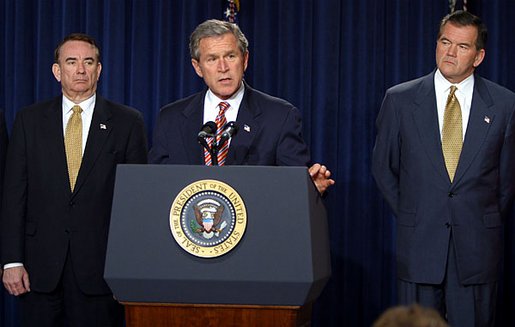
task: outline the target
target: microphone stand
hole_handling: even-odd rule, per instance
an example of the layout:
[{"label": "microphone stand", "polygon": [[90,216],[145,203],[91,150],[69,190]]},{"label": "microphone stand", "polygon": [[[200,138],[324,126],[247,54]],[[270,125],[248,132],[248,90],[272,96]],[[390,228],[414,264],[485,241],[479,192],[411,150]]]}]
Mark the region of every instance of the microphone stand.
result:
[{"label": "microphone stand", "polygon": [[219,149],[216,142],[216,136],[213,136],[213,141],[211,147],[209,145],[205,138],[199,136],[198,138],[198,142],[208,151],[211,156],[211,161],[213,166],[218,166],[218,159],[217,157]]},{"label": "microphone stand", "polygon": [[[215,126],[211,126],[213,132],[208,131],[205,127],[210,127],[209,124],[215,125],[213,122],[207,122],[203,127],[201,131],[198,136],[198,141],[205,149],[210,154],[211,158],[211,162],[212,166],[218,166],[218,155],[219,151],[227,141],[229,143],[229,139],[236,134],[238,130],[238,126],[233,122],[227,123],[224,127],[224,132],[220,134],[220,138],[217,142],[217,136],[215,131],[214,133]],[[213,141],[210,147],[206,139],[208,136],[213,138]]]},{"label": "microphone stand", "polygon": [[223,148],[224,144],[230,140],[232,136],[236,135],[236,134],[238,130],[238,126],[234,123],[236,122],[228,122],[224,127],[223,131],[220,135],[220,139],[217,141],[215,136],[213,140],[211,156],[213,165],[218,165],[218,158],[217,158],[219,150]]},{"label": "microphone stand", "polygon": [[211,148],[207,150],[209,151],[211,156],[212,166],[218,166],[218,158],[217,158],[219,150],[216,140],[216,136],[214,136]]}]

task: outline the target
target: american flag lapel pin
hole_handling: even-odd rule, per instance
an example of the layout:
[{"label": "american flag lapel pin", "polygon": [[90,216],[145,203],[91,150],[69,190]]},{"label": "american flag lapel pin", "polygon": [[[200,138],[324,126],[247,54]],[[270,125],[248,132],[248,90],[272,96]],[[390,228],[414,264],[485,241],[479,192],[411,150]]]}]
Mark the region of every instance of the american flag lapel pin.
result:
[{"label": "american flag lapel pin", "polygon": [[100,123],[100,129],[103,130],[107,130],[107,126],[104,124]]},{"label": "american flag lapel pin", "polygon": [[250,133],[251,129],[249,125],[245,124],[244,127],[244,129],[245,131]]},{"label": "american flag lapel pin", "polygon": [[486,116],[485,115],[484,120],[487,124],[490,124],[491,120],[490,117]]}]

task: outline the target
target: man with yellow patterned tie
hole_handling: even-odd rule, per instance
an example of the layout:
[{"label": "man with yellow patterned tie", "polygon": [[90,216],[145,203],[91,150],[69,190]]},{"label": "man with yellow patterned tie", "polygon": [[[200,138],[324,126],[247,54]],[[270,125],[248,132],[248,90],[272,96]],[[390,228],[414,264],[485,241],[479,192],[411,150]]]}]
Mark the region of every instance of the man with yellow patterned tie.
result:
[{"label": "man with yellow patterned tie", "polygon": [[17,112],[6,161],[6,175],[2,224],[2,264],[4,268],[3,282],[8,292],[20,298],[22,326],[123,326],[123,307],[114,300],[111,291],[103,279],[103,275],[116,165],[122,163],[147,163],[147,148],[143,119],[139,112],[131,108],[111,102],[96,94],[97,83],[101,72],[100,51],[94,39],[84,34],[70,34],[56,48],[52,72],[62,88],[62,95],[50,100],[32,105]]},{"label": "man with yellow patterned tie", "polygon": [[377,184],[396,216],[398,295],[400,304],[418,303],[437,309],[451,326],[494,326],[497,288],[503,254],[503,220],[512,206],[515,187],[515,94],[508,90],[473,73],[484,59],[487,34],[485,26],[478,17],[463,11],[456,11],[441,20],[436,47],[436,70],[431,74],[390,88],[386,93],[377,121],[377,134],[372,167]]}]

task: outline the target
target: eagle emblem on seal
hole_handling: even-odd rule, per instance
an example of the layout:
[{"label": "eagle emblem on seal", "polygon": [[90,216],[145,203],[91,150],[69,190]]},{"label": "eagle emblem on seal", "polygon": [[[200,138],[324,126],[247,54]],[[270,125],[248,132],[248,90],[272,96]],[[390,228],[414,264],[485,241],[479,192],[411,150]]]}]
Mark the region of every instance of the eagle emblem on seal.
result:
[{"label": "eagle emblem on seal", "polygon": [[200,234],[206,239],[210,239],[214,237],[218,237],[220,233],[228,225],[222,218],[225,208],[218,201],[211,199],[204,199],[193,206],[194,216],[195,214],[195,220],[191,220],[190,226],[193,232]]}]

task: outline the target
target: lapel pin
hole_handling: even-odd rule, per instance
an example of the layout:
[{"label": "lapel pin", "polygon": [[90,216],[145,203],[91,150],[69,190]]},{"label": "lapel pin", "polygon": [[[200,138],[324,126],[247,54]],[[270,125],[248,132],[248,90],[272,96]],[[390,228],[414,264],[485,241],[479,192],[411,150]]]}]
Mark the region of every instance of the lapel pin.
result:
[{"label": "lapel pin", "polygon": [[102,130],[106,130],[107,128],[107,126],[106,125],[101,123],[100,125],[100,129]]},{"label": "lapel pin", "polygon": [[244,129],[246,132],[250,132],[251,130],[250,126],[246,124],[244,125]]},{"label": "lapel pin", "polygon": [[487,124],[490,124],[490,120],[491,121],[489,117],[487,115],[486,117],[485,115],[484,120]]}]

